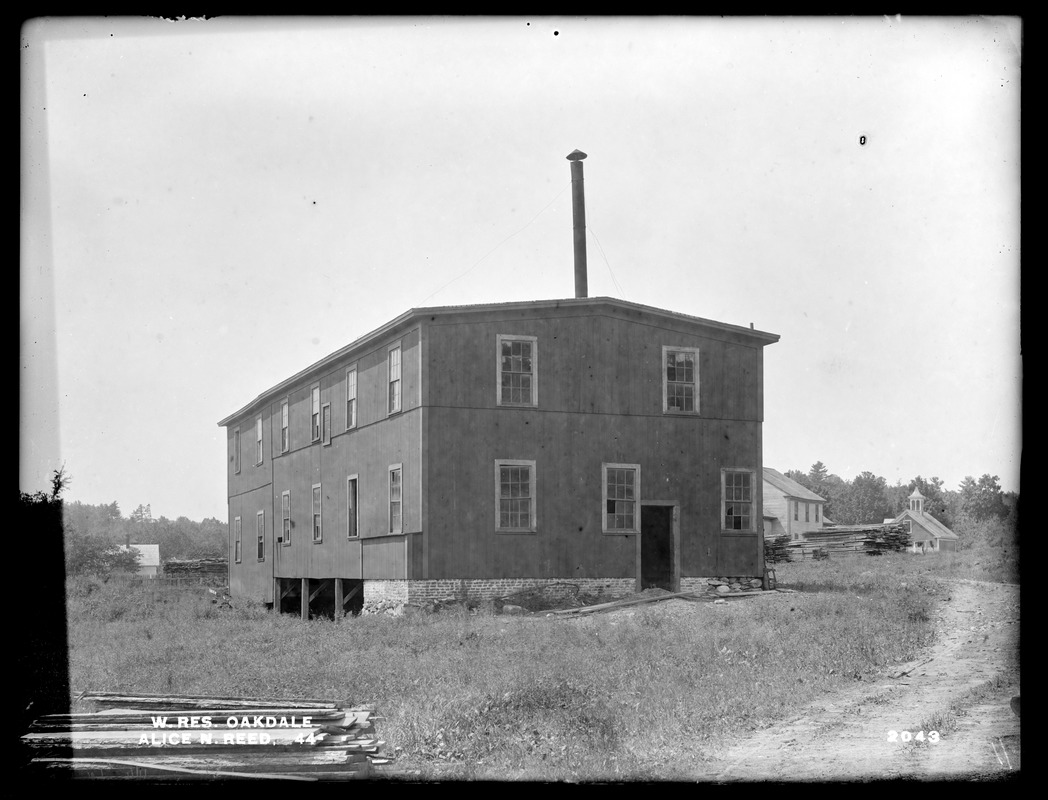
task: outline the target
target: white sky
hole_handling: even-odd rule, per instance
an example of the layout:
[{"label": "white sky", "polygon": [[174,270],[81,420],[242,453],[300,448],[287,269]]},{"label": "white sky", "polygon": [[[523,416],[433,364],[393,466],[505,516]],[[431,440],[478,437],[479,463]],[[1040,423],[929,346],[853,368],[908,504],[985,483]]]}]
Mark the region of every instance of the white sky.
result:
[{"label": "white sky", "polygon": [[226,517],[225,437],[216,423],[274,384],[412,307],[570,297],[574,294],[569,151],[585,150],[590,296],[604,295],[777,333],[782,341],[765,349],[764,463],[784,471],[820,461],[846,479],[868,469],[891,482],[935,474],[954,490],[965,475],[998,474],[1005,490],[1017,490],[1021,441],[1019,313],[1020,85],[1021,23],[1016,18],[503,19],[37,20],[23,29],[20,485],[42,489],[50,470],[63,462],[73,479],[67,500],[118,502],[125,514],[148,502],[155,516]]}]

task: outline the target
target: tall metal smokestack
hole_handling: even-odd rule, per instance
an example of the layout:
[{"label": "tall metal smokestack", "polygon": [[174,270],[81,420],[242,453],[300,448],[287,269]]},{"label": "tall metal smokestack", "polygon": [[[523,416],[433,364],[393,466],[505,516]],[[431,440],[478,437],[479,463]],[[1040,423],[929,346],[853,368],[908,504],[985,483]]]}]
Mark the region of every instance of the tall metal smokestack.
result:
[{"label": "tall metal smokestack", "polygon": [[574,252],[575,298],[584,298],[588,297],[587,276],[586,232],[583,169],[582,160],[586,158],[586,154],[576,149],[566,157],[571,163]]}]

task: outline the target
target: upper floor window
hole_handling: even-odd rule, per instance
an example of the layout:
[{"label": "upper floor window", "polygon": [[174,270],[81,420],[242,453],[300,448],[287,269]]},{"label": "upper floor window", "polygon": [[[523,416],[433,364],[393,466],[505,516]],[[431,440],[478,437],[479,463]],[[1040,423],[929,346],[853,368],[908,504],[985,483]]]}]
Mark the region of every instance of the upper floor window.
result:
[{"label": "upper floor window", "polygon": [[237,516],[234,520],[234,555],[235,563],[241,563],[242,557],[242,524],[241,517]]},{"label": "upper floor window", "polygon": [[697,413],[699,409],[698,404],[698,374],[699,352],[697,348],[675,347],[663,346],[663,410],[667,413]]},{"label": "upper floor window", "polygon": [[331,440],[331,408],[329,403],[325,403],[322,407],[321,437],[324,445],[329,445]]},{"label": "upper floor window", "polygon": [[603,489],[602,530],[608,533],[631,532],[640,533],[640,516],[638,512],[640,499],[640,466],[636,464],[603,464],[602,469]]},{"label": "upper floor window", "polygon": [[233,451],[234,473],[241,473],[241,436],[239,426],[233,430]]},{"label": "upper floor window", "polygon": [[282,542],[285,547],[291,545],[291,512],[290,491],[284,491],[281,496]]},{"label": "upper floor window", "polygon": [[402,506],[402,465],[398,464],[390,466],[389,471],[389,533],[401,533],[403,529]]},{"label": "upper floor window", "polygon": [[318,441],[321,435],[320,426],[320,415],[321,411],[320,396],[320,387],[318,383],[311,388],[311,441]]},{"label": "upper floor window", "polygon": [[256,420],[256,462],[255,460],[256,465],[260,465],[263,460],[263,420],[261,415]]},{"label": "upper floor window", "polygon": [[289,451],[290,442],[289,435],[289,404],[286,400],[281,403],[281,452],[285,453]]},{"label": "upper floor window", "polygon": [[496,530],[502,532],[533,532],[537,531],[535,479],[536,472],[535,461],[521,460],[496,460],[495,465],[496,495]]},{"label": "upper floor window", "polygon": [[357,422],[357,369],[354,367],[347,370],[346,383],[346,426],[347,430],[356,426]]},{"label": "upper floor window", "polygon": [[401,410],[401,347],[397,345],[389,349],[388,354],[388,376],[389,380],[388,391],[388,413],[392,414]]},{"label": "upper floor window", "polygon": [[749,471],[735,470],[722,470],[722,517],[724,530],[732,530],[749,531],[753,530],[754,508],[753,485],[753,473]]},{"label": "upper floor window", "polygon": [[257,557],[258,561],[264,561],[265,555],[265,514],[264,510],[257,511],[256,519],[257,541]]},{"label": "upper floor window", "polygon": [[347,478],[347,534],[348,538],[357,538],[359,534],[358,495],[358,476],[352,475]]},{"label": "upper floor window", "polygon": [[322,542],[322,484],[316,484],[312,486],[312,520],[313,542]]},{"label": "upper floor window", "polygon": [[497,405],[537,406],[537,337],[531,336],[501,335],[497,336],[498,355],[497,396]]}]

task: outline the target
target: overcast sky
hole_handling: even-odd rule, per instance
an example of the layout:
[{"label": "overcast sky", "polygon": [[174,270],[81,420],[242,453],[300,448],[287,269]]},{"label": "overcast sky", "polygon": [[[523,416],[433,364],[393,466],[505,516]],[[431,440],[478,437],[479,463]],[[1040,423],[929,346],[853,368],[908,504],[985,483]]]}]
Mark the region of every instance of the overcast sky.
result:
[{"label": "overcast sky", "polygon": [[147,502],[156,516],[226,517],[226,435],[215,423],[281,380],[413,307],[573,297],[574,290],[569,152],[585,150],[590,292],[776,333],[782,341],[765,349],[764,463],[783,471],[820,461],[845,479],[867,469],[893,482],[935,475],[954,490],[965,475],[997,474],[1006,490],[1017,490],[1021,445],[1019,306],[1021,26],[1015,18],[501,19],[37,20],[23,29],[20,485],[42,489],[50,470],[63,463],[73,480],[66,499],[119,504],[125,515]]}]

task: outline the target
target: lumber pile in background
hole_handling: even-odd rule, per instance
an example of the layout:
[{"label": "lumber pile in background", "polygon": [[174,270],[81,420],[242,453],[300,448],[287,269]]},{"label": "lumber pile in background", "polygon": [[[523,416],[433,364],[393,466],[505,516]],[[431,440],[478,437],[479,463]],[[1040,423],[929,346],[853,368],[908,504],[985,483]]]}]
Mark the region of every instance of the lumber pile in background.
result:
[{"label": "lumber pile in background", "polygon": [[189,579],[204,581],[220,581],[225,582],[228,576],[228,560],[224,558],[201,558],[197,559],[171,559],[163,563],[163,575],[169,578]]},{"label": "lumber pile in background", "polygon": [[297,780],[341,780],[372,776],[374,767],[391,763],[374,729],[375,709],[369,706],[349,707],[331,701],[315,700],[84,693],[82,699],[92,701],[101,711],[42,716],[22,738],[28,768],[41,774],[94,778],[133,778],[165,781],[259,778]]},{"label": "lumber pile in background", "polygon": [[881,553],[906,549],[910,543],[910,537],[904,526],[897,524],[879,524],[825,527],[824,529],[805,532],[803,539],[791,542],[785,546],[791,551],[793,560],[830,558],[834,555],[865,554],[876,555]]}]

